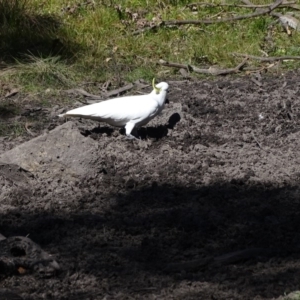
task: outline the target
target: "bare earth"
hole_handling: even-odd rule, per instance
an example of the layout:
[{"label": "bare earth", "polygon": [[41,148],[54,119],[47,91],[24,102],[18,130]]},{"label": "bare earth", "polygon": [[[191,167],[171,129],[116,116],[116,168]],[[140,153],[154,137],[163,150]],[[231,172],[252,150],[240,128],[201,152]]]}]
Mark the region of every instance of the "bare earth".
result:
[{"label": "bare earth", "polygon": [[[263,77],[260,87],[248,78],[219,78],[213,81],[183,82],[170,81],[169,102],[161,115],[139,131],[143,141],[129,141],[117,129],[90,121],[72,120],[66,122],[40,110],[32,111],[44,121],[33,131],[39,134],[34,138],[27,136],[14,141],[2,138],[0,152],[0,233],[7,238],[0,241],[0,296],[14,294],[25,300],[52,299],[58,300],[79,299],[273,299],[300,289],[300,116],[300,88],[299,73],[292,72],[278,77]],[[29,253],[13,249],[13,236],[27,236],[43,249],[35,252],[56,261],[60,267],[46,268],[32,259],[30,264],[20,263],[20,259],[28,259]],[[2,266],[16,258],[18,262],[9,269]],[[44,128],[53,129],[45,133]]]}]

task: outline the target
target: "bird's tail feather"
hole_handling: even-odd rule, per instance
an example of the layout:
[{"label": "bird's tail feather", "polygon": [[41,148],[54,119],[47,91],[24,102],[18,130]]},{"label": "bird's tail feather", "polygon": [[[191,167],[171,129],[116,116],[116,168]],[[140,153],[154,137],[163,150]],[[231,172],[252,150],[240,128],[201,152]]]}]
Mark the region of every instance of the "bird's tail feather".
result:
[{"label": "bird's tail feather", "polygon": [[66,113],[58,115],[58,117],[75,117],[89,119],[98,121],[102,120],[98,117],[94,117],[90,115],[76,114],[71,114]]},{"label": "bird's tail feather", "polygon": [[85,115],[79,114],[73,114],[66,113],[58,115],[60,117],[76,117],[86,118],[90,117]]}]

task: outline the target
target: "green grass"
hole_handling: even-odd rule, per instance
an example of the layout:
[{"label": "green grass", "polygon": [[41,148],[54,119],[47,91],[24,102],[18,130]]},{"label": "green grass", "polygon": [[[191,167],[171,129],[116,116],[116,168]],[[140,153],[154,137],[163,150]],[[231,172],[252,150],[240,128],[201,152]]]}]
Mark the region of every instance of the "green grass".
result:
[{"label": "green grass", "polygon": [[[224,18],[253,12],[247,8],[202,6],[196,12],[184,6],[194,1],[180,0],[127,0],[121,1],[107,0],[81,1],[53,0],[49,1],[31,0],[0,0],[0,60],[15,68],[10,72],[0,73],[0,81],[13,82],[23,87],[25,91],[40,91],[48,88],[61,89],[74,86],[83,81],[104,81],[110,79],[116,86],[125,81],[133,81],[140,78],[150,81],[153,76],[162,78],[176,75],[178,70],[165,68],[156,64],[161,59],[181,63],[188,63],[204,67],[215,65],[222,67],[232,67],[238,64],[242,59],[233,56],[232,52],[247,53],[253,55],[262,55],[261,49],[271,55],[300,55],[300,32],[294,32],[292,36],[288,36],[278,23],[272,26],[272,45],[268,45],[265,40],[269,26],[275,19],[267,16],[230,23],[213,24],[209,25],[162,27],[133,36],[131,32],[141,28],[139,24],[150,22],[153,18],[165,20],[206,19]],[[286,68],[299,67],[298,61],[291,64],[286,64]],[[272,1],[255,0],[251,2],[258,4],[270,3]],[[207,2],[216,4],[221,2],[215,0],[208,0]],[[276,9],[282,13],[290,9]],[[228,0],[232,4],[237,2]]]},{"label": "green grass", "polygon": [[15,138],[16,137],[24,135],[26,131],[25,126],[26,125],[18,121],[6,123],[2,121],[0,121],[0,136],[10,136]]},{"label": "green grass", "polygon": [[46,86],[56,86],[56,88],[70,87],[74,85],[77,79],[71,77],[77,73],[72,72],[72,66],[68,66],[64,60],[62,60],[60,56],[50,56],[46,58],[39,57],[31,55],[27,55],[27,60],[18,61],[15,69],[11,76],[21,85],[27,85],[27,87],[34,91],[35,89],[34,87],[39,85]]}]

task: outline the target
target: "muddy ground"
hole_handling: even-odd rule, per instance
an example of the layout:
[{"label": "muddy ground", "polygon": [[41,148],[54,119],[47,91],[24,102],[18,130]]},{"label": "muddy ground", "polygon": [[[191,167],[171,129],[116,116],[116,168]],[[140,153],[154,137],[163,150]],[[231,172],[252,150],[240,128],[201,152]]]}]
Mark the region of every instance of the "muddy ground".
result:
[{"label": "muddy ground", "polygon": [[[205,299],[275,299],[300,289],[300,155],[300,84],[298,71],[274,77],[264,76],[259,85],[248,78],[222,78],[192,82],[170,82],[169,101],[162,115],[140,130],[142,141],[129,141],[118,129],[86,120],[60,120],[46,110],[32,108],[31,113],[42,121],[31,129],[37,137],[32,137],[28,134],[16,140],[6,137],[1,140],[0,163],[0,233],[6,237],[27,236],[55,259],[61,268],[44,272],[24,266],[8,273],[0,272],[0,284],[3,295],[9,291],[17,294],[24,299]],[[4,252],[2,256],[26,257],[26,253]],[[64,107],[55,107],[58,113]]]}]

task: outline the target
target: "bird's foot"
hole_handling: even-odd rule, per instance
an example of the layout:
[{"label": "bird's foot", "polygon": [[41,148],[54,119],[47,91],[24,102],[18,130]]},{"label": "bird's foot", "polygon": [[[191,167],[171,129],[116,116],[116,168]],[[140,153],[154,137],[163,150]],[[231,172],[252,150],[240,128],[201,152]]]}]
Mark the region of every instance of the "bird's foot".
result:
[{"label": "bird's foot", "polygon": [[126,139],[131,140],[136,140],[140,141],[141,139],[134,136],[135,135],[130,134],[128,135],[126,135]]}]

